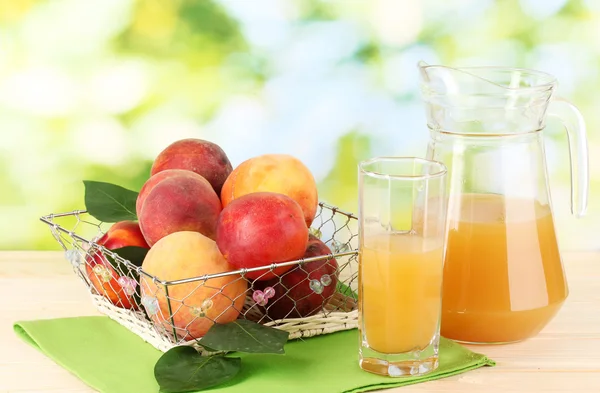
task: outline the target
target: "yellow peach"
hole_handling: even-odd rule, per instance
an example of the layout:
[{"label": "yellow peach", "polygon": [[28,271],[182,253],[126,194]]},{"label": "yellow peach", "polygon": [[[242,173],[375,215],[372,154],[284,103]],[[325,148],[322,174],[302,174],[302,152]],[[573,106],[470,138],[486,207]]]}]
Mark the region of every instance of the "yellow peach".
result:
[{"label": "yellow peach", "polygon": [[245,161],[233,170],[225,182],[221,191],[221,201],[224,208],[233,200],[247,194],[258,192],[272,192],[286,195],[298,203],[302,209],[306,225],[310,226],[315,216],[318,204],[318,194],[315,180],[309,169],[298,159],[292,156],[283,154],[265,154]]},{"label": "yellow peach", "polygon": [[[240,275],[234,274],[210,279],[176,284],[164,285],[144,275],[140,277],[141,284],[142,302],[147,313],[158,328],[165,329],[166,333],[176,332],[177,337],[186,341],[203,337],[214,323],[228,323],[237,319],[244,305],[248,284]],[[141,267],[147,273],[163,281],[172,281],[212,274],[229,272],[233,270],[220,252],[215,242],[198,232],[184,231],[169,234],[158,241],[148,253]]]}]

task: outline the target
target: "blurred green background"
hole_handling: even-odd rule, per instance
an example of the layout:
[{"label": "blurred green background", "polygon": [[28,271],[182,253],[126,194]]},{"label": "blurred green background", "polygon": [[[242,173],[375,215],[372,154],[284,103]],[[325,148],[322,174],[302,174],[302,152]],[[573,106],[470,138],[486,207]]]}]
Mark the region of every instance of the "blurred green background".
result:
[{"label": "blurred green background", "polygon": [[550,123],[547,130],[548,169],[561,249],[597,249],[600,226],[600,181],[599,133],[600,1],[586,0],[361,0],[0,0],[0,249],[56,249],[60,248],[39,216],[83,208],[83,179],[109,181],[138,191],[147,177],[154,156],[171,142],[184,137],[199,137],[218,143],[227,152],[234,166],[249,157],[270,152],[291,153],[305,162],[318,180],[321,199],[356,212],[356,162],[375,155],[424,155],[428,136],[418,90],[416,63],[421,60],[455,66],[498,65],[534,68],[554,74],[560,82],[558,93],[576,104],[586,117],[590,147],[591,189],[588,216],[578,220],[569,216],[570,181],[567,142],[559,124]]}]

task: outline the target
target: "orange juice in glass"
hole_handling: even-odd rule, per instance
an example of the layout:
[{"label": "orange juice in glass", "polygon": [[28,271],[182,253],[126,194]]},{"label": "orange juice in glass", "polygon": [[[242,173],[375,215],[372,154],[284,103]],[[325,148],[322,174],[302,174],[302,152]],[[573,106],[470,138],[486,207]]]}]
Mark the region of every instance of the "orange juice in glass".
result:
[{"label": "orange juice in glass", "polygon": [[359,226],[360,247],[359,252],[359,295],[360,365],[362,369],[378,374],[392,376],[405,376],[425,374],[437,368],[440,324],[446,212],[445,186],[444,182],[446,170],[442,164],[422,159],[397,157],[399,158],[377,158],[360,163],[359,186],[360,193]]}]

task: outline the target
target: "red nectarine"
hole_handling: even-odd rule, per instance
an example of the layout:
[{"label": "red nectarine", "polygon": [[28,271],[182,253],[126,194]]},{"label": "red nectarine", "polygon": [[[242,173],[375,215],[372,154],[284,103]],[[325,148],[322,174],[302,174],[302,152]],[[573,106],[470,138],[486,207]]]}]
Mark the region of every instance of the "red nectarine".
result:
[{"label": "red nectarine", "polygon": [[[295,267],[278,278],[254,283],[254,289],[265,291],[267,287],[273,288],[273,296],[263,305],[263,309],[267,316],[273,320],[287,318],[300,318],[309,316],[321,311],[335,292],[338,280],[338,265],[335,257],[301,264]],[[331,251],[323,242],[310,234],[310,239],[305,253],[304,258],[329,255]]]},{"label": "red nectarine", "polygon": [[[308,241],[308,229],[305,224],[301,208],[294,200],[282,194],[267,192],[260,192],[245,195],[236,199],[223,209],[217,224],[217,245],[229,263],[238,268],[253,268],[296,259],[303,255]],[[278,267],[274,272],[267,270],[261,270],[247,273],[246,278],[265,280],[289,270],[291,266]]]},{"label": "red nectarine", "polygon": [[213,188],[215,192],[219,195],[224,182],[232,171],[232,166],[224,151],[217,145],[208,141],[199,139],[189,138],[177,141],[168,146],[156,157],[151,170],[151,175],[154,175],[164,170],[171,169],[181,169],[193,171],[207,179]]},{"label": "red nectarine", "polygon": [[[133,278],[123,272],[117,272],[99,250],[94,250],[86,258],[86,273],[91,283],[96,290],[113,304],[119,307],[137,310],[137,306],[133,299],[133,295],[138,283],[134,282]],[[132,221],[123,221],[113,224],[108,230],[96,243],[110,250],[133,246],[145,248],[150,248],[144,238],[137,223]]]}]

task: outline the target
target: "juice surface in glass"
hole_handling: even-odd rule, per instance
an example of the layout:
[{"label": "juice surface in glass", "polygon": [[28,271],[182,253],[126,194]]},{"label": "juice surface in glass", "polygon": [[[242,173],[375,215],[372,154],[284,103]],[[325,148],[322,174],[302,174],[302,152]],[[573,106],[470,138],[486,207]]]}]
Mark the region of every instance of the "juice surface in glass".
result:
[{"label": "juice surface in glass", "polygon": [[519,341],[535,335],[553,318],[568,294],[567,286],[557,244],[550,207],[530,199],[507,198],[494,194],[465,194],[448,211],[449,229],[445,259],[441,335],[459,341],[477,343],[502,343]]},{"label": "juice surface in glass", "polygon": [[403,234],[384,234],[365,237],[360,257],[359,281],[361,298],[359,302],[362,316],[361,327],[363,339],[367,341],[370,348],[378,352],[391,354],[422,350],[430,344],[439,327],[443,262],[443,248],[441,242],[415,235]]}]

